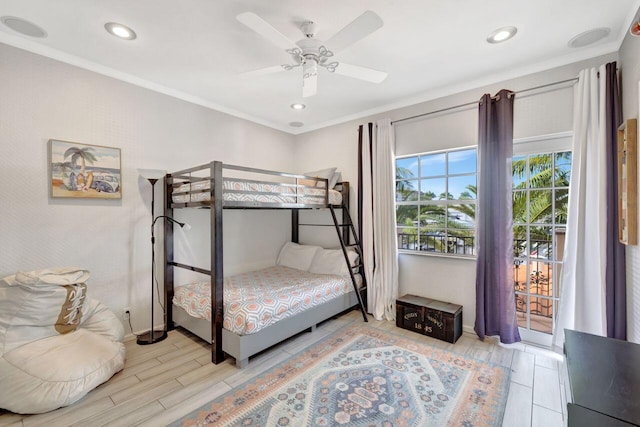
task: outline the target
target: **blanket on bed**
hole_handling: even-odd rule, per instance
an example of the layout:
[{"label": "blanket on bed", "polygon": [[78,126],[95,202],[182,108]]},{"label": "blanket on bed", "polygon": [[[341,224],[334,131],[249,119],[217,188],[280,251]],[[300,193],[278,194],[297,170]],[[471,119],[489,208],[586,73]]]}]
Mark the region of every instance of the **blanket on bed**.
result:
[{"label": "blanket on bed", "polygon": [[[282,319],[296,314],[354,290],[349,276],[317,274],[281,266],[274,266],[268,268],[225,278],[224,287],[224,316],[223,327],[236,334],[243,335],[254,333]],[[200,281],[176,288],[173,303],[183,308],[190,315],[197,318],[211,320],[210,282]]]}]

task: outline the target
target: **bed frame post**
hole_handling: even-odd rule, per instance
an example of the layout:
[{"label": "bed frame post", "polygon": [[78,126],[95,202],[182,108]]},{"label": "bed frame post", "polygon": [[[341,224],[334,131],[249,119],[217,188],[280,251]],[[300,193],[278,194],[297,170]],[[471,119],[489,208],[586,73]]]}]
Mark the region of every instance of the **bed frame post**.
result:
[{"label": "bed frame post", "polygon": [[292,209],[291,213],[292,217],[291,216],[292,221],[291,240],[294,243],[299,243],[299,209]]},{"label": "bed frame post", "polygon": [[210,200],[214,201],[211,211],[211,222],[210,226],[211,230],[211,283],[212,321],[211,325],[212,329],[212,362],[216,364],[220,363],[226,358],[222,348],[223,300],[223,204],[223,162],[215,161],[210,164],[210,177],[214,178],[210,186],[211,190]]},{"label": "bed frame post", "polygon": [[[164,288],[165,326],[167,330],[174,330],[172,307],[172,301],[174,294],[174,268],[171,264],[174,260],[173,233],[173,223],[170,221],[164,221],[164,249],[165,253],[164,260]],[[165,179],[164,204],[164,215],[173,219],[173,210],[171,206],[172,202],[173,180],[171,174],[166,174]]]},{"label": "bed frame post", "polygon": [[[342,204],[342,210],[341,208],[342,216],[342,222],[345,223],[348,216],[348,211],[350,204],[349,195],[350,191],[349,182],[341,182]],[[343,238],[346,245],[350,245],[350,235],[348,227],[342,227]]]}]

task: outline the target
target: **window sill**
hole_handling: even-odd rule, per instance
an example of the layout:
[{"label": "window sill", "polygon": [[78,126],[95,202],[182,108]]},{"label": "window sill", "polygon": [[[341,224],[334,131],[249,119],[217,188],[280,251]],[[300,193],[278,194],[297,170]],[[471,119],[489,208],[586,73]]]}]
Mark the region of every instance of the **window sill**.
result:
[{"label": "window sill", "polygon": [[473,256],[469,255],[456,255],[442,254],[430,252],[422,251],[416,251],[399,249],[398,251],[399,255],[409,255],[431,257],[437,258],[454,259],[472,261],[476,261],[477,257],[474,255]]}]

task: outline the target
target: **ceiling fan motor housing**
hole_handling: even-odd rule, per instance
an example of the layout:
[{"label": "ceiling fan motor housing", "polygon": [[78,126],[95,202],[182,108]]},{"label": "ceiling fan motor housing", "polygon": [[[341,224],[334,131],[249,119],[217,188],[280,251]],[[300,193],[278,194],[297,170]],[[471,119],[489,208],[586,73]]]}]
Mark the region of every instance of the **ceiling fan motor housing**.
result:
[{"label": "ceiling fan motor housing", "polygon": [[315,35],[316,24],[312,21],[307,21],[302,24],[301,29],[306,38],[313,38]]}]

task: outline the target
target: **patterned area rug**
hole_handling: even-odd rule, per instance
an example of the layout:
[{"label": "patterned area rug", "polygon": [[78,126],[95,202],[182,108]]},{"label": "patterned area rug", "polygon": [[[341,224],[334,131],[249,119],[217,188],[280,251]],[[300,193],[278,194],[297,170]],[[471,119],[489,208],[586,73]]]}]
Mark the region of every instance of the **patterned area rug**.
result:
[{"label": "patterned area rug", "polygon": [[173,425],[190,426],[212,425],[229,426],[434,426],[501,426],[508,391],[509,369],[500,366],[430,346],[417,333],[415,340],[358,323],[340,330],[315,345],[200,408]]}]

